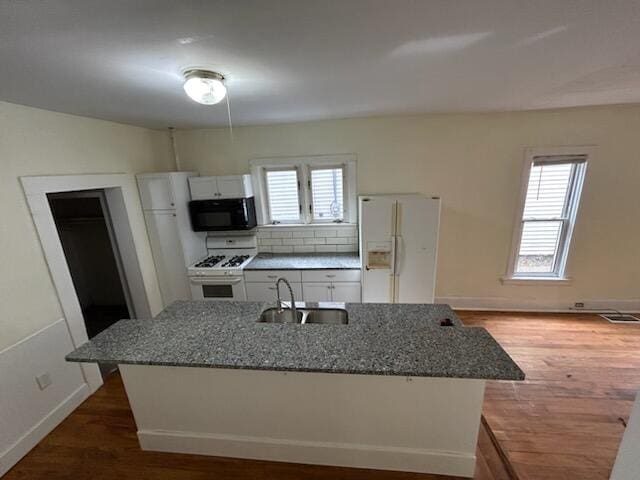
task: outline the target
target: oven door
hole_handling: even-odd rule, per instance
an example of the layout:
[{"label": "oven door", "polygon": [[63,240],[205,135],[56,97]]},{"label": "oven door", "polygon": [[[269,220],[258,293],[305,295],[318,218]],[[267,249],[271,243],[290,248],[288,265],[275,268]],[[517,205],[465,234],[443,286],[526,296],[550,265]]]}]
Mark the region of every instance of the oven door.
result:
[{"label": "oven door", "polygon": [[246,292],[244,282],[244,277],[189,277],[192,296],[193,300],[225,300],[246,301]]}]

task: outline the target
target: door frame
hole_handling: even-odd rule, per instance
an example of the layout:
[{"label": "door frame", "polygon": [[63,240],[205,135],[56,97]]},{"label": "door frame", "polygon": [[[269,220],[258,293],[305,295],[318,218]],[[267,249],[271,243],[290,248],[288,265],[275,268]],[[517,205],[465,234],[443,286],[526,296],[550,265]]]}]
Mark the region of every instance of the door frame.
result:
[{"label": "door frame", "polygon": [[[87,333],[82,312],[58,233],[54,218],[46,194],[87,190],[103,190],[120,254],[122,259],[124,272],[137,318],[150,318],[162,309],[162,302],[134,175],[130,174],[90,174],[88,175],[28,176],[20,178],[25,195],[61,306],[73,345],[76,348],[88,341]],[[85,379],[92,393],[102,385],[103,381],[97,364],[82,364],[81,368]]]}]

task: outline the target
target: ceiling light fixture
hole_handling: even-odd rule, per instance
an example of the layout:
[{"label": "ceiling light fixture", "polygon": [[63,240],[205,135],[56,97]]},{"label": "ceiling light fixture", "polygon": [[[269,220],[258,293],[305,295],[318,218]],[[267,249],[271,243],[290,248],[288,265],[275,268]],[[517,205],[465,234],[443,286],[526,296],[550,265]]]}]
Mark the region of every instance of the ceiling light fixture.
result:
[{"label": "ceiling light fixture", "polygon": [[213,105],[218,103],[224,99],[227,93],[227,90],[224,84],[224,76],[216,72],[199,69],[191,69],[184,72],[185,79],[184,88],[187,95],[193,100],[204,105]]}]

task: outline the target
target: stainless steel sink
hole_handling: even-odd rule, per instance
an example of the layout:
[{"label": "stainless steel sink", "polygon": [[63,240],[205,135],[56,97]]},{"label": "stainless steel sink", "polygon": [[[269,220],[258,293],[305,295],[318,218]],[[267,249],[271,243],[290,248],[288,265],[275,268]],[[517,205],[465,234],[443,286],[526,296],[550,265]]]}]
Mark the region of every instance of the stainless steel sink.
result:
[{"label": "stainless steel sink", "polygon": [[340,309],[297,309],[295,319],[292,310],[288,309],[280,310],[277,308],[269,308],[262,313],[258,320],[261,323],[281,323],[312,324],[343,325],[348,324],[348,314],[346,310]]},{"label": "stainless steel sink", "polygon": [[264,311],[259,318],[258,322],[267,323],[302,323],[303,317],[303,311],[297,309],[295,319],[292,310],[288,309],[279,310],[278,308],[271,308]]},{"label": "stainless steel sink", "polygon": [[340,309],[313,309],[307,311],[307,315],[303,319],[303,324],[319,324],[342,325],[348,324],[348,315],[346,310]]}]

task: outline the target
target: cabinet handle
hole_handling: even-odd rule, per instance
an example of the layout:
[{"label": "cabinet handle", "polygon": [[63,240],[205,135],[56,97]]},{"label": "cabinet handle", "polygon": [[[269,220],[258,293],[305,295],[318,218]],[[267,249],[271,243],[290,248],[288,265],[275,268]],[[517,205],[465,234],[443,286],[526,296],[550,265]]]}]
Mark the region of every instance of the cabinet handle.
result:
[{"label": "cabinet handle", "polygon": [[268,287],[269,290],[276,290],[276,287]]},{"label": "cabinet handle", "polygon": [[267,278],[274,279],[278,278],[277,277],[277,275],[267,275]]},{"label": "cabinet handle", "polygon": [[335,278],[336,275],[334,274],[327,274],[326,277],[329,278]]},{"label": "cabinet handle", "polygon": [[172,206],[175,206],[173,202],[169,204]]}]

